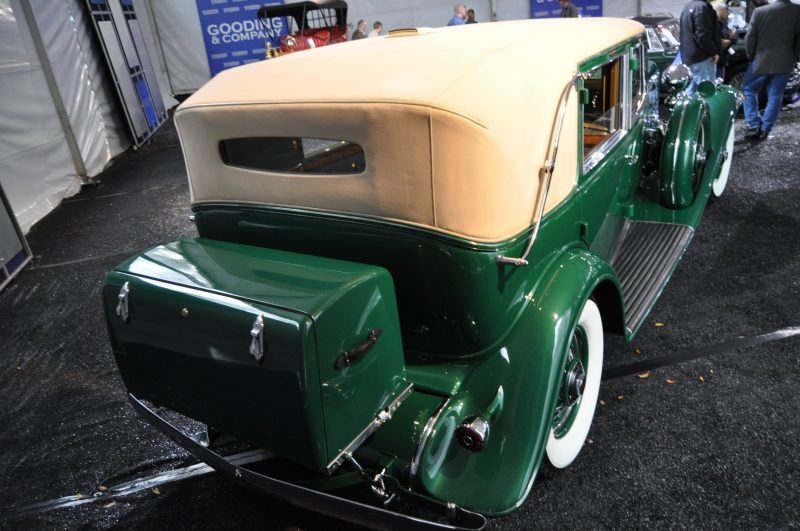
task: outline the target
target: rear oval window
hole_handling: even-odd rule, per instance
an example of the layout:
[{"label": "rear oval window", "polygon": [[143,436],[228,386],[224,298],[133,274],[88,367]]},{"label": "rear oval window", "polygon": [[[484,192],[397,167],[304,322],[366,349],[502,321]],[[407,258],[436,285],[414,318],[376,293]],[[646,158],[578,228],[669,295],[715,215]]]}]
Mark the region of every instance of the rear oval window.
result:
[{"label": "rear oval window", "polygon": [[312,138],[284,137],[249,137],[222,140],[219,146],[221,158],[226,165],[270,172],[331,175],[340,174],[355,174],[364,172],[366,164],[363,148],[359,145],[348,141]]}]

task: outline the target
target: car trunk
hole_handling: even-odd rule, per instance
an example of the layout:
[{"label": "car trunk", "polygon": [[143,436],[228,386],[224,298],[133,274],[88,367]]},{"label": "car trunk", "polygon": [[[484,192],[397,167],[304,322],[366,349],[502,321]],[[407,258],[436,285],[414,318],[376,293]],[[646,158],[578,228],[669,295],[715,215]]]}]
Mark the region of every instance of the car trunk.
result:
[{"label": "car trunk", "polygon": [[379,423],[374,420],[384,409],[395,407],[406,395],[407,387],[394,290],[391,274],[379,267],[206,239],[186,239],[151,248],[123,263],[107,276],[103,294],[108,329],[116,360],[127,389],[136,396],[168,408],[323,473],[331,473],[341,461],[342,452],[351,450]]}]

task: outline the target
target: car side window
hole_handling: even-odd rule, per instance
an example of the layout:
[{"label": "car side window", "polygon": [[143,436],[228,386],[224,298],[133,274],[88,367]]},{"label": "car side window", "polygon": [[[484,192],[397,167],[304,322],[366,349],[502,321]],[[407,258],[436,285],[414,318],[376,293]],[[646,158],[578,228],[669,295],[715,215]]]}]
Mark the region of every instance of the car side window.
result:
[{"label": "car side window", "polygon": [[623,61],[628,55],[624,55],[589,72],[583,82],[584,93],[582,97],[583,147],[584,169],[586,171],[597,163],[613,145],[618,136],[614,134],[623,128],[624,106],[624,74],[625,70]]},{"label": "car side window", "polygon": [[246,137],[240,138],[224,139],[219,143],[220,155],[224,165],[269,172],[331,175],[364,173],[366,166],[365,155],[362,146],[348,141],[312,138],[276,137]]}]

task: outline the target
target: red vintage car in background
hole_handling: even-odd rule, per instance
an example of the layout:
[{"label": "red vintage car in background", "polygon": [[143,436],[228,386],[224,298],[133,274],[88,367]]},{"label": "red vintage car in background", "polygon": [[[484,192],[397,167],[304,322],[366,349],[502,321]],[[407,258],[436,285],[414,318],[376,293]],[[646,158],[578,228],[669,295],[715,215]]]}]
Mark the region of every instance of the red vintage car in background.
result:
[{"label": "red vintage car in background", "polygon": [[[272,30],[267,32],[266,51],[267,60],[283,54],[347,41],[347,3],[343,0],[322,0],[320,1],[304,1],[281,5],[264,6],[258,10],[258,18],[265,29]],[[286,33],[276,37],[270,37],[276,27],[286,28]]]}]

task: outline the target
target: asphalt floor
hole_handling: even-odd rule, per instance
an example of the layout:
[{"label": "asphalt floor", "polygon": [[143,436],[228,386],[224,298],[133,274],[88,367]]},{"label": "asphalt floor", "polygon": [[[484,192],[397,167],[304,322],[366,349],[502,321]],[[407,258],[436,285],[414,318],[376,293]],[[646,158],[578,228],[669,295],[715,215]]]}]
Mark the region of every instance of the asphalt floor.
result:
[{"label": "asphalt floor", "polygon": [[[104,487],[193,464],[187,453],[140,419],[130,407],[108,343],[99,293],[104,275],[125,258],[149,246],[194,234],[183,161],[174,127],[169,123],[143,148],[123,154],[100,176],[100,183],[67,200],[33,228],[28,237],[35,259],[0,295],[0,529],[352,529],[350,525],[269,499],[240,487],[213,473],[113,497],[101,493]],[[800,335],[747,347],[723,347],[711,356],[604,381],[590,438],[573,466],[535,484],[528,500],[517,512],[489,520],[488,529],[630,529],[653,528],[729,529],[787,529],[800,527]],[[606,366],[613,367],[690,352],[738,338],[750,338],[800,325],[800,108],[782,112],[770,138],[757,144],[743,140],[744,126],[739,120],[731,178],[724,196],[710,204],[692,244],[637,337],[630,345],[617,336],[606,335]],[[57,509],[20,512],[20,508],[69,496],[77,504]],[[78,506],[82,496],[92,501]]]}]

